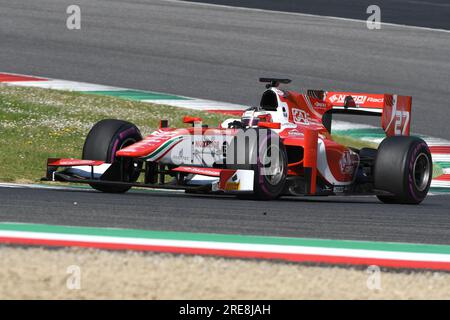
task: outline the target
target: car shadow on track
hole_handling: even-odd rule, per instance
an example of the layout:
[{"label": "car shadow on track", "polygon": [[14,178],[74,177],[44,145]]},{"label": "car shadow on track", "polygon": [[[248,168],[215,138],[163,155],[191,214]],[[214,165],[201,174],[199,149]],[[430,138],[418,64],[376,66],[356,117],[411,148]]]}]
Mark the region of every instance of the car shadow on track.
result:
[{"label": "car shadow on track", "polygon": [[[96,190],[85,188],[61,189],[44,188],[42,189],[32,189],[35,190],[40,190],[56,192],[69,192],[87,194],[96,197],[120,197],[132,199],[138,197],[180,198],[199,199],[211,201],[238,201],[246,204],[255,203],[264,203],[264,200],[240,199],[234,195],[216,194],[195,194],[176,191],[168,191],[135,189],[124,194],[104,193]],[[411,206],[409,205],[392,205],[384,204],[377,200],[375,196],[366,195],[362,196],[318,196],[314,197],[310,196],[285,196],[267,202],[293,203],[297,202],[306,203],[347,204],[380,205],[386,207]],[[436,206],[426,200],[420,206]],[[436,194],[431,197],[436,197]]]}]

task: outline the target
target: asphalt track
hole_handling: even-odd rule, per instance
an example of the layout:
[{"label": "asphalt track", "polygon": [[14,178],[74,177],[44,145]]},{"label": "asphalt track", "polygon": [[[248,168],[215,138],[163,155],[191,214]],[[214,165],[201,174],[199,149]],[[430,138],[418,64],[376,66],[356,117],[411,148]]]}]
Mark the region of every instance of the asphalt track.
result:
[{"label": "asphalt track", "polygon": [[[450,139],[448,107],[448,95],[450,91],[450,32],[399,26],[382,26],[382,30],[368,30],[364,22],[273,12],[155,0],[77,0],[81,10],[81,30],[75,31],[66,29],[66,8],[73,0],[0,0],[0,71],[12,72],[156,91],[248,105],[257,104],[263,87],[256,81],[261,75],[293,78],[292,89],[317,88],[374,92],[390,92],[413,96],[412,131]],[[409,9],[423,16],[423,7],[410,4]],[[342,1],[335,1],[327,6],[338,11]],[[426,26],[434,17],[429,15],[424,21],[416,20]],[[352,117],[347,119],[363,122],[369,119]]]},{"label": "asphalt track", "polygon": [[230,196],[211,196],[191,195],[175,192],[132,192],[122,195],[106,194],[94,191],[78,190],[54,190],[11,188],[0,188],[0,221],[7,221],[63,225],[130,228],[153,230],[283,236],[333,239],[364,240],[443,244],[450,244],[450,215],[448,209],[449,196],[431,196],[420,206],[382,204],[373,197],[350,197],[288,198],[275,201],[260,201],[240,200]]},{"label": "asphalt track", "polygon": [[[410,27],[383,26],[381,30],[370,31],[360,22],[308,16],[215,7],[163,1],[123,0],[77,1],[82,9],[82,30],[67,31],[65,10],[72,0],[0,0],[0,70],[5,71],[149,90],[238,103],[254,104],[258,99],[262,87],[254,81],[261,75],[291,77],[298,88],[351,89],[355,91],[392,92],[414,96],[413,131],[449,139],[447,106],[450,78],[450,33]],[[290,199],[270,202],[241,201],[232,199],[193,196],[175,193],[132,193],[118,196],[93,192],[19,189],[0,188],[0,221],[187,231],[393,241],[450,244],[450,208],[448,196],[431,196],[420,206],[393,206],[380,204],[373,197],[345,198]]]}]

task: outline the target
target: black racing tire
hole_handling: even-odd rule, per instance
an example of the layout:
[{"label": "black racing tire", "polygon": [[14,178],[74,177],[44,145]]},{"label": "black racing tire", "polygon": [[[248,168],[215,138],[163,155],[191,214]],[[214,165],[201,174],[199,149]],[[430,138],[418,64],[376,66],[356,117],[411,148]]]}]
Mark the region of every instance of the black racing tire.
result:
[{"label": "black racing tire", "polygon": [[[82,159],[91,160],[100,160],[109,163],[113,163],[117,160],[115,155],[117,151],[138,141],[142,140],[142,136],[138,128],[132,123],[120,120],[110,119],[105,119],[96,123],[87,135],[83,148]],[[141,164],[136,164],[130,159],[125,159],[125,166],[128,170],[124,171],[126,178],[126,182],[135,182],[139,176],[141,168]],[[124,193],[132,187],[126,186],[118,186],[99,184],[90,184],[91,187],[102,192],[113,193]]]},{"label": "black racing tire", "polygon": [[[238,198],[244,199],[267,200],[277,199],[282,193],[285,187],[288,168],[287,165],[287,153],[285,147],[276,133],[270,129],[260,128],[251,128],[244,131],[248,134],[248,130],[254,130],[256,140],[250,139],[247,144],[237,143],[239,137],[234,137],[227,150],[226,161],[226,168],[235,170],[241,169],[254,171],[254,190],[253,194],[244,194],[238,195]],[[279,155],[272,159],[276,161],[272,170],[271,163],[265,160],[267,156],[271,156],[272,149],[276,151]],[[271,175],[265,174],[266,170],[270,170],[275,174]]]},{"label": "black racing tire", "polygon": [[393,195],[381,195],[377,196],[380,201],[391,204],[418,204],[422,202],[428,193],[431,183],[433,170],[431,153],[428,146],[425,141],[417,137],[401,136],[394,136],[386,138],[382,141],[378,149],[375,161],[374,172],[374,185],[375,189],[389,192]]}]

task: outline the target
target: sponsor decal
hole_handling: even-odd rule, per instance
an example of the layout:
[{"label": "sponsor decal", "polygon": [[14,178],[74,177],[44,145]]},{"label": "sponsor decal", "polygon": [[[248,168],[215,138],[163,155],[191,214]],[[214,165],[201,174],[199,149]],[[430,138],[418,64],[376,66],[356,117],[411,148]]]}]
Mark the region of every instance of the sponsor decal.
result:
[{"label": "sponsor decal", "polygon": [[199,141],[195,141],[195,146],[199,148],[217,148],[219,147],[219,143],[220,142],[216,141],[205,139],[206,140]]},{"label": "sponsor decal", "polygon": [[227,182],[225,186],[225,190],[228,191],[235,191],[239,190],[240,184],[239,182]]},{"label": "sponsor decal", "polygon": [[102,162],[104,161],[92,160],[82,160],[69,158],[67,159],[54,159],[53,161],[49,161],[48,164],[50,166],[98,166],[104,163]]},{"label": "sponsor decal", "polygon": [[184,154],[184,150],[185,149],[181,148],[178,153],[178,154],[171,153],[172,160],[175,164],[186,163],[184,162],[188,162],[192,159],[188,156],[185,156]]},{"label": "sponsor decal", "polygon": [[395,125],[394,129],[395,135],[404,135],[406,131],[408,123],[409,123],[410,113],[407,111],[397,110],[395,113]]},{"label": "sponsor decal", "polygon": [[234,174],[226,183],[224,188],[226,192],[227,191],[236,191],[240,189],[240,180],[237,175],[238,174]]},{"label": "sponsor decal", "polygon": [[323,102],[317,101],[315,102],[314,103],[314,107],[317,108],[327,108],[327,104]]},{"label": "sponsor decal", "polygon": [[310,116],[303,110],[295,108],[292,109],[293,120],[295,123],[309,125],[309,120],[308,116]]},{"label": "sponsor decal", "polygon": [[353,174],[355,168],[352,154],[350,151],[346,150],[342,155],[341,160],[340,158],[339,163],[340,169],[342,174],[350,175]]},{"label": "sponsor decal", "polygon": [[367,102],[378,103],[382,103],[384,102],[384,98],[380,98],[368,97],[367,100]]},{"label": "sponsor decal", "polygon": [[303,136],[303,133],[298,131],[297,129],[293,129],[293,130],[288,131],[288,135],[295,136]]},{"label": "sponsor decal", "polygon": [[[330,102],[334,103],[343,104],[345,100],[346,94],[333,94],[329,99]],[[352,95],[352,97],[354,100],[356,104],[364,104],[368,98],[366,95]]]},{"label": "sponsor decal", "polygon": [[[217,156],[222,155],[223,152],[222,147],[225,137],[221,136],[216,137],[212,136],[208,137],[204,137],[202,140],[198,140],[194,142],[194,151],[193,149],[194,154],[198,155],[199,154],[209,154],[213,156]],[[216,138],[218,138],[221,140],[216,140]]]},{"label": "sponsor decal", "polygon": [[220,173],[216,170],[211,170],[204,168],[189,167],[187,171],[188,171],[191,173],[203,175],[212,176],[218,176],[219,174]]}]

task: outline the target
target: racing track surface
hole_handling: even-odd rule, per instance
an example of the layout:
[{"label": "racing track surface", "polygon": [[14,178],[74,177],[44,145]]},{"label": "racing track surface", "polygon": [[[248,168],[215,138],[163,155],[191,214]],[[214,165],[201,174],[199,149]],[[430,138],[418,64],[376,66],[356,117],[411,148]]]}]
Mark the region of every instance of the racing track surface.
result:
[{"label": "racing track surface", "polygon": [[366,11],[369,5],[377,5],[380,7],[382,20],[384,22],[434,28],[450,29],[450,3],[446,0],[428,0],[426,1],[408,0],[312,0],[212,0],[186,0],[192,2],[207,3],[220,5],[235,6],[277,11],[295,12],[325,16],[329,16],[362,20],[366,20],[368,15]]},{"label": "racing track surface", "polygon": [[[367,30],[364,23],[316,17],[213,7],[174,2],[133,0],[79,0],[82,10],[82,31],[68,31],[65,27],[65,10],[72,0],[0,0],[0,71],[39,75],[63,79],[166,92],[202,98],[248,104],[257,102],[262,88],[255,80],[260,76],[284,76],[294,79],[293,87],[309,88],[351,89],[355,91],[388,92],[414,95],[413,131],[450,139],[447,105],[450,79],[450,33],[413,28],[386,26],[376,31]],[[429,197],[422,206],[393,206],[380,204],[373,198],[322,198],[311,200],[300,199],[271,202],[240,201],[231,199],[192,196],[175,193],[132,193],[118,196],[91,192],[0,188],[0,221],[14,221],[73,225],[252,234],[349,239],[359,239],[450,244],[450,209],[448,196]]]},{"label": "racing track surface", "polygon": [[239,200],[230,196],[211,196],[191,195],[175,192],[133,192],[121,195],[107,194],[88,190],[48,190],[0,188],[0,221],[8,221],[83,226],[132,228],[153,230],[265,235],[358,240],[372,240],[443,244],[450,244],[450,215],[448,211],[449,196],[438,196],[428,197],[422,206],[386,205],[379,202],[373,197],[286,198],[275,201],[262,201]]},{"label": "racing track surface", "polygon": [[[289,77],[294,81],[291,87],[297,89],[316,88],[376,92],[390,92],[413,96],[412,128],[414,132],[450,139],[448,127],[448,95],[450,91],[450,32],[435,31],[408,27],[383,26],[381,30],[367,30],[365,22],[346,21],[321,17],[258,11],[158,0],[80,0],[76,2],[81,8],[82,30],[75,31],[66,29],[66,8],[73,0],[0,0],[0,71],[46,76],[62,79],[165,92],[192,97],[247,104],[258,104],[263,86],[256,81],[261,76]],[[417,14],[417,23],[421,23],[423,7],[409,4],[408,8]],[[341,1],[333,1],[329,6],[339,12]],[[434,17],[427,14],[428,20],[422,21],[427,26]],[[367,121],[359,116],[358,121]]]}]

